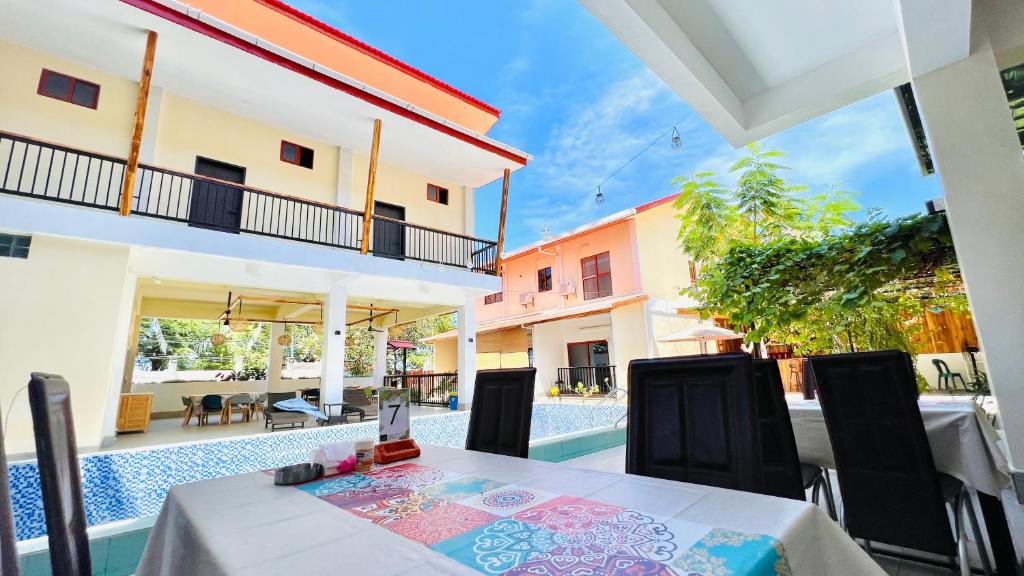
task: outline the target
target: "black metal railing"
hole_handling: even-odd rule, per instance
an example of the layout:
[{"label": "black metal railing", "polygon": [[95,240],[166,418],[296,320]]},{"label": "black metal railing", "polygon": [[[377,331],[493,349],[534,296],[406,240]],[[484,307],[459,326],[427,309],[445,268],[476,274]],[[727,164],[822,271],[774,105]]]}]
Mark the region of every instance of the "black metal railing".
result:
[{"label": "black metal railing", "polygon": [[[131,208],[133,214],[186,223],[191,226],[231,233],[247,233],[353,250],[361,248],[363,212],[270,192],[222,180],[140,164],[133,185]],[[0,192],[111,210],[119,210],[126,165],[125,159],[75,149],[0,131]],[[488,274],[495,274],[496,243],[380,216],[373,216],[369,249],[374,255],[461,267]]]},{"label": "black metal railing", "polygon": [[241,232],[347,249],[359,250],[363,216],[360,212],[317,202],[281,195],[220,180],[148,166],[140,164],[132,204],[132,213],[187,223],[192,226],[232,233]]},{"label": "black metal railing", "polygon": [[110,210],[118,210],[126,161],[114,157],[79,150],[0,132],[0,191],[11,194]]},{"label": "black metal railing", "polygon": [[449,406],[449,395],[458,392],[457,373],[428,373],[426,374],[410,374],[389,376],[385,378],[385,386],[410,389],[410,395],[411,403],[416,405]]},{"label": "black metal railing", "polygon": [[580,383],[589,391],[596,385],[597,391],[592,394],[596,396],[603,396],[616,386],[615,365],[604,366],[564,367],[557,370],[558,379],[557,383],[560,395],[578,395],[577,387]]},{"label": "black metal railing", "polygon": [[467,268],[479,272],[494,274],[496,255],[496,242],[438,230],[382,216],[373,216],[373,228],[370,251],[378,256],[401,259],[407,259]]}]

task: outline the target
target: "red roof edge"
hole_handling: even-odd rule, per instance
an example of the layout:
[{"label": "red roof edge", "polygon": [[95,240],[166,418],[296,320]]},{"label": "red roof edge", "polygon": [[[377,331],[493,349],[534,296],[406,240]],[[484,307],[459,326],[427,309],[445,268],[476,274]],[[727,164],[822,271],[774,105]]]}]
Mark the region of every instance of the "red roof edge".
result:
[{"label": "red roof edge", "polygon": [[640,213],[660,206],[667,203],[675,200],[680,194],[676,192],[664,197],[657,199],[636,207],[635,209],[636,213]]},{"label": "red roof edge", "polygon": [[257,2],[297,20],[342,43],[414,77],[495,116],[500,117],[501,111],[497,108],[486,103],[434,77],[371,46],[312,16],[278,0],[256,0]]},{"label": "red roof edge", "polygon": [[378,107],[517,163],[526,166],[529,158],[515,153],[425,116],[389,100],[367,92],[325,74],[309,68],[206,23],[161,4],[155,0],[121,0],[122,2],[256,56],[360,99]]},{"label": "red roof edge", "polygon": [[415,349],[416,345],[413,343],[408,341],[388,339],[387,343],[390,347],[400,349]]}]

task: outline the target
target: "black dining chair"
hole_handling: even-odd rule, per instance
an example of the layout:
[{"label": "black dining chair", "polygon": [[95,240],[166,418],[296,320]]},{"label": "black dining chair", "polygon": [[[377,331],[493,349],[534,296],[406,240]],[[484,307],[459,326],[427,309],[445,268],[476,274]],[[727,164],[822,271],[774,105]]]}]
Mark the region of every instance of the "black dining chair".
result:
[{"label": "black dining chair", "polygon": [[13,517],[12,501],[10,497],[11,490],[8,475],[3,436],[3,423],[0,419],[0,574],[14,576],[19,576],[19,561],[16,549],[16,536]]},{"label": "black dining chair", "polygon": [[836,509],[827,470],[819,466],[800,462],[796,442],[778,362],[774,359],[756,359],[754,363],[754,376],[757,398],[757,409],[762,460],[763,488],[762,493],[797,500],[806,500],[806,490],[812,489],[812,502],[818,505],[820,493],[824,491],[829,516],[836,520]]},{"label": "black dining chair", "polygon": [[760,443],[752,358],[746,354],[724,354],[712,356],[697,356],[636,360],[629,363],[629,393],[626,473],[754,492],[763,491]]},{"label": "black dining chair", "polygon": [[[219,419],[223,420],[224,417],[223,412],[223,397],[217,393],[203,396],[200,402],[201,413],[199,421],[200,425],[207,425],[209,415],[215,413],[219,415]],[[223,423],[221,420],[217,423]]]},{"label": "black dining chair", "polygon": [[536,368],[531,368],[483,370],[477,371],[465,449],[524,458],[528,458]]},{"label": "black dining chair", "polygon": [[[844,507],[845,526],[851,536],[862,539],[870,553],[872,541],[946,556],[963,571],[970,569],[966,549],[967,540],[964,512],[971,524],[985,573],[992,574],[985,543],[968,492],[961,481],[951,476],[937,472],[917,401],[916,379],[905,353],[893,350],[811,357],[810,361],[815,377],[821,406],[833,450]],[[947,506],[954,519],[951,527]]]},{"label": "black dining chair", "polygon": [[28,390],[35,439],[37,460],[47,532],[52,573],[64,576],[90,576],[91,562],[82,489],[68,383],[59,375],[32,373]]}]

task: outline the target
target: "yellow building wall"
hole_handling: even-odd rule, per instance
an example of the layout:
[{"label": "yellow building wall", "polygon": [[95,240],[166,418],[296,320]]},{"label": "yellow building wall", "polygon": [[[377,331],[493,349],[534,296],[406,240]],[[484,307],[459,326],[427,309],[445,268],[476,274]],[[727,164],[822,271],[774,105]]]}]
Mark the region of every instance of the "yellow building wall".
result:
[{"label": "yellow building wall", "polygon": [[[193,174],[197,155],[245,167],[247,186],[333,205],[337,204],[339,168],[339,148],[335,144],[316,140],[164,91],[160,99],[151,99],[150,106],[160,106],[148,114],[147,137],[155,132],[154,166]],[[16,45],[0,42],[0,61],[4,62],[4,81],[0,83],[0,130],[122,158],[128,155],[138,83]],[[384,156],[378,168],[375,199],[405,207],[407,222],[457,233],[466,233],[465,196],[460,184],[391,165]],[[45,68],[100,84],[99,102],[96,110],[38,95],[39,74]],[[362,212],[364,208],[369,159],[367,154],[353,153],[351,170],[351,194],[346,207]],[[280,161],[280,147],[282,139],[314,150],[314,167],[309,169]],[[426,192],[428,182],[449,189],[449,205],[427,201]]]},{"label": "yellow building wall", "polygon": [[[404,207],[406,221],[429,227],[462,234],[466,233],[464,216],[465,204],[465,197],[461,186],[452,181],[433,178],[386,162],[386,158],[382,157],[378,168],[374,194],[374,200]],[[369,165],[369,156],[357,153],[353,157],[352,207],[360,211],[364,209]],[[449,189],[449,204],[445,205],[427,200],[427,183]],[[386,127],[382,133],[382,139],[386,138]]]},{"label": "yellow building wall", "polygon": [[[336,199],[338,167],[338,146],[316,141],[209,106],[164,92],[154,162],[158,166],[191,173],[195,170],[196,157],[200,156],[245,167],[246,171],[246,185],[271,191],[280,194],[305,198],[334,205]],[[280,148],[282,139],[314,150],[314,165],[311,169],[280,161]]]},{"label": "yellow building wall", "polygon": [[63,375],[71,386],[71,400],[78,444],[81,448],[98,447],[105,436],[112,435],[117,396],[120,391],[134,294],[134,278],[129,273],[129,247],[102,245],[35,235],[27,259],[0,258],[0,315],[3,323],[0,332],[0,406],[5,414],[12,403],[5,441],[8,454],[34,452],[32,424],[26,392],[17,391],[27,384],[31,372],[45,372]]},{"label": "yellow building wall", "polygon": [[[97,70],[12,44],[0,41],[0,59],[2,63],[3,79],[0,83],[0,130],[15,133],[91,151],[123,157],[128,153],[137,93],[137,83],[104,73]],[[41,73],[44,68],[86,80],[101,85],[97,110],[39,95],[38,90]]]},{"label": "yellow building wall", "polygon": [[611,321],[611,348],[612,362],[616,367],[616,385],[620,388],[627,388],[628,382],[628,367],[631,360],[650,358],[653,354],[653,347],[648,346],[650,327],[648,323],[648,315],[645,301],[614,308],[610,313]]},{"label": "yellow building wall", "polygon": [[637,248],[639,256],[641,283],[644,293],[652,297],[671,301],[680,298],[679,292],[690,285],[689,258],[682,252],[677,238],[679,222],[675,217],[675,211],[671,202],[637,214],[634,219],[636,232]]}]

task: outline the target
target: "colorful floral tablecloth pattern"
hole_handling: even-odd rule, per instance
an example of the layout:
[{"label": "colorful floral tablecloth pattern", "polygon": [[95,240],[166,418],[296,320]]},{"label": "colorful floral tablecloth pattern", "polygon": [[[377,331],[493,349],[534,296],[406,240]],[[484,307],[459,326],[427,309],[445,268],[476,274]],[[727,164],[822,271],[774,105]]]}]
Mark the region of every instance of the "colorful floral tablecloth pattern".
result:
[{"label": "colorful floral tablecloth pattern", "polygon": [[792,574],[782,544],[777,539],[764,535],[744,533],[692,523],[578,497],[560,495],[523,486],[449,472],[439,468],[407,463],[361,474],[353,473],[302,485],[298,489],[485,574],[544,576],[553,575],[592,576],[604,575],[759,576],[783,576]]}]

